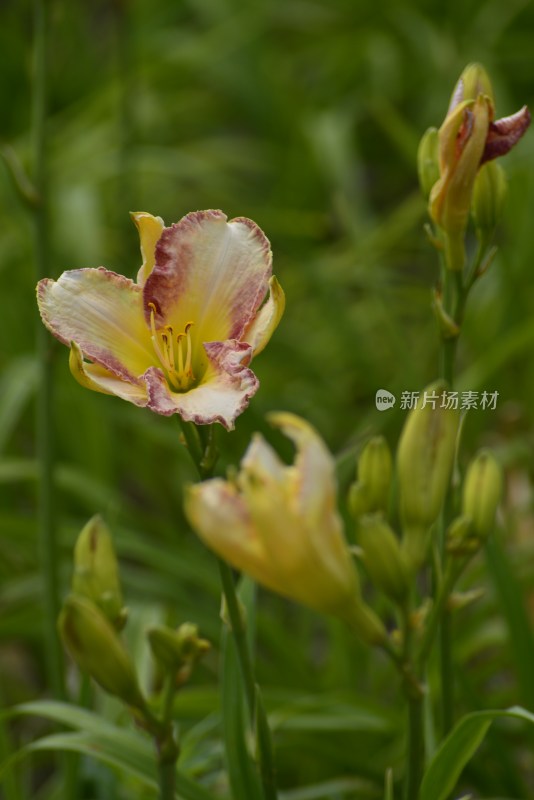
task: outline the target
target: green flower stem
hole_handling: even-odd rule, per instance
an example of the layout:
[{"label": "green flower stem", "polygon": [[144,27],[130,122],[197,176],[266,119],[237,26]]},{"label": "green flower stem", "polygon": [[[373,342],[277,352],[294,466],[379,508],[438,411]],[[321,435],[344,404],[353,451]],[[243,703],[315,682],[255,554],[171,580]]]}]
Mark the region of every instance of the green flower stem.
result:
[{"label": "green flower stem", "polygon": [[175,800],[176,775],[176,765],[175,761],[168,761],[162,762],[161,759],[158,763],[158,774],[159,780],[160,800]]},{"label": "green flower stem", "polygon": [[155,716],[145,701],[134,712],[138,717],[140,725],[152,736],[158,753],[157,766],[160,795],[160,800],[175,800],[176,782],[176,764],[180,750],[173,731],[172,718],[173,702],[176,689],[173,674],[168,674],[164,685],[161,718]]},{"label": "green flower stem", "polygon": [[[452,660],[451,621],[446,605],[447,595],[445,595],[438,604],[436,596],[434,607],[438,609],[439,617],[440,660],[441,704],[443,727],[444,735],[451,729],[454,717],[453,708],[454,686],[454,676]],[[461,331],[461,326],[467,294],[463,279],[463,271],[452,271],[446,268],[443,270],[444,290],[444,310],[453,320]],[[452,389],[454,385],[455,364],[458,336],[448,338],[442,335],[441,346],[441,375]],[[448,520],[446,516],[448,503],[446,501],[442,516],[442,524],[440,550],[443,565],[446,556],[445,549],[445,531]]]},{"label": "green flower stem", "polygon": [[404,800],[417,800],[420,783],[422,778],[425,756],[425,745],[423,719],[424,689],[422,677],[422,671],[418,671],[413,656],[414,641],[410,616],[412,604],[407,602],[401,610],[402,648],[400,652],[392,646],[390,642],[386,642],[383,648],[396,666],[402,678],[402,685],[407,701],[408,716],[407,735],[407,752],[406,769],[404,779]]},{"label": "green flower stem", "polygon": [[264,800],[277,800],[276,772],[270,730],[261,692],[257,683],[255,686],[255,708],[256,730],[256,738],[258,745],[258,751],[261,779],[264,792]]},{"label": "green flower stem", "polygon": [[253,668],[246,636],[246,629],[236,592],[234,579],[231,568],[221,559],[217,559],[230,627],[233,634],[242,674],[247,705],[252,722],[255,717],[255,696],[256,692]]},{"label": "green flower stem", "polygon": [[417,696],[413,695],[408,697],[408,756],[404,800],[417,800],[423,773],[425,753],[424,742],[423,709],[423,696]]},{"label": "green flower stem", "polygon": [[470,558],[466,557],[457,561],[449,560],[444,576],[438,590],[437,595],[427,621],[424,633],[420,643],[418,657],[418,664],[422,666],[426,664],[434,642],[439,624],[449,597],[453,588],[468,562]]},{"label": "green flower stem", "polygon": [[[219,570],[229,623],[234,640],[242,676],[246,701],[252,725],[256,727],[256,739],[258,747],[259,771],[265,800],[277,800],[276,773],[271,735],[259,687],[255,680],[252,661],[246,634],[246,628],[236,591],[235,583],[231,568],[222,560],[218,559]],[[184,439],[201,480],[212,478],[217,457],[213,425],[206,429],[199,429],[195,426],[180,419]]]},{"label": "green flower stem", "polygon": [[[52,399],[51,338],[39,319],[37,323],[37,338],[36,345],[39,367],[39,378],[36,427],[39,484],[38,499],[38,521],[40,552],[44,583],[44,609],[47,665],[52,690],[58,699],[65,699],[65,693],[62,651],[56,629],[56,621],[60,610],[59,573],[59,557],[55,522],[53,474],[54,470],[53,435],[53,403]],[[34,48],[33,101],[32,113],[33,121],[34,183],[37,194],[37,201],[33,206],[35,250],[35,272],[37,280],[48,276],[49,247],[47,231],[47,185],[45,139],[47,80],[47,52],[48,48],[46,0],[34,0]]]}]

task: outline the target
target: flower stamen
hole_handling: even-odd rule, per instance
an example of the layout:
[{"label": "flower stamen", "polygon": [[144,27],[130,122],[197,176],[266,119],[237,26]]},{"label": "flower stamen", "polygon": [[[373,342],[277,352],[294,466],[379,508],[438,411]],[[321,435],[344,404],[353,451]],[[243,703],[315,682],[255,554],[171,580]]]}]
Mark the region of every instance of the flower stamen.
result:
[{"label": "flower stamen", "polygon": [[[147,304],[150,310],[150,321],[151,339],[158,359],[172,388],[180,392],[187,391],[196,380],[192,368],[192,344],[190,330],[194,322],[188,322],[185,327],[184,332],[177,335],[175,348],[173,327],[167,324],[160,332],[156,328],[155,315],[157,310],[155,304],[151,302]],[[186,341],[184,355],[184,339]]]}]

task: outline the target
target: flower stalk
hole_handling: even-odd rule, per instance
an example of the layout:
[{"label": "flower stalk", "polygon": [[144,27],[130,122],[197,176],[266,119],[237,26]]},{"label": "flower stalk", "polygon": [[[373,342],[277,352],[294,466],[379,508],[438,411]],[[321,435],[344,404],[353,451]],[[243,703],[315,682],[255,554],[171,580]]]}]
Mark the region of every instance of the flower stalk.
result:
[{"label": "flower stalk", "polygon": [[[56,621],[60,608],[59,575],[59,558],[56,531],[54,500],[54,452],[52,374],[52,343],[42,325],[38,323],[36,333],[36,345],[39,368],[39,379],[38,402],[36,406],[36,429],[38,468],[38,525],[40,552],[44,583],[44,605],[46,653],[50,682],[57,699],[65,699],[65,693],[62,652],[56,630]],[[32,115],[34,166],[33,184],[36,192],[35,202],[31,204],[34,232],[35,274],[38,281],[49,273],[48,209],[47,196],[46,137],[47,88],[48,68],[48,20],[45,0],[34,0],[34,59]]]}]

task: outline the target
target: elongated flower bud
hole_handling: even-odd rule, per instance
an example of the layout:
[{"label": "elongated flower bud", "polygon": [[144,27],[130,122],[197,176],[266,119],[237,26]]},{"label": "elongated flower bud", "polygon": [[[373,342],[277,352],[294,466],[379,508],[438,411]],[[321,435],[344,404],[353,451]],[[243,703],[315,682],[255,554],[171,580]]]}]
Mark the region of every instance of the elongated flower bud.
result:
[{"label": "elongated flower bud", "polygon": [[398,538],[380,514],[363,516],[360,520],[358,527],[358,542],[363,551],[363,558],[366,569],[374,584],[394,601],[402,603],[406,597],[409,586],[409,575]]},{"label": "elongated flower bud", "polygon": [[474,183],[472,202],[472,214],[478,236],[487,241],[494,231],[501,218],[505,200],[507,188],[505,173],[500,164],[495,161],[489,161],[480,168]]},{"label": "elongated flower bud", "polygon": [[439,381],[426,388],[420,397],[415,408],[410,412],[403,429],[398,447],[397,462],[401,515],[403,523],[403,549],[408,562],[416,569],[420,567],[424,559],[428,541],[427,533],[429,527],[438,517],[448,489],[454,458],[459,422],[459,412],[443,403],[442,398],[447,386],[445,382]]},{"label": "elongated flower bud", "polygon": [[58,626],[62,640],[80,669],[88,674],[107,692],[118,697],[132,707],[143,708],[144,703],[131,659],[121,640],[111,624],[97,606],[85,597],[70,595],[65,602],[58,621]]},{"label": "elongated flower bud", "polygon": [[482,450],[470,464],[464,481],[462,510],[464,515],[470,519],[475,533],[481,540],[485,540],[494,528],[496,511],[502,494],[502,474],[501,469],[494,455],[488,450]]},{"label": "elongated flower bud", "polygon": [[364,447],[358,461],[358,482],[362,484],[365,490],[368,504],[367,512],[385,510],[387,507],[393,468],[391,453],[386,440],[381,435],[371,439]]},{"label": "elongated flower bud", "polygon": [[72,589],[74,593],[92,600],[117,629],[123,628],[125,620],[125,615],[117,560],[114,549],[110,532],[101,517],[97,515],[86,524],[79,535],[74,549],[74,573],[72,581]]},{"label": "elongated flower bud", "polygon": [[462,270],[465,261],[463,239],[468,222],[474,183],[483,156],[490,123],[493,111],[488,97],[481,95],[475,100],[466,100],[455,107],[447,116],[439,132],[439,148],[440,180],[433,186],[429,201],[429,211],[431,216],[447,236],[446,243],[447,265],[451,270]]}]

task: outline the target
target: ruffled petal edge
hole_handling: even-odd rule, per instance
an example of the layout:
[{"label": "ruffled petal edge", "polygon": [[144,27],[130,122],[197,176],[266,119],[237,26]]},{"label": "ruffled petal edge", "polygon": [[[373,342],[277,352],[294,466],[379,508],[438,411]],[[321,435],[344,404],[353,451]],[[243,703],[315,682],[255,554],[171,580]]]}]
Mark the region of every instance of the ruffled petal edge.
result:
[{"label": "ruffled petal edge", "polygon": [[167,416],[177,413],[185,420],[200,425],[219,423],[229,430],[233,430],[236,417],[244,411],[259,385],[258,379],[248,367],[252,354],[250,344],[229,339],[225,342],[213,342],[203,344],[210,363],[202,382],[196,387],[184,393],[176,393],[171,390],[162,371],[155,367],[149,368],[141,378],[146,383],[148,398],[147,407],[159,414]]}]

